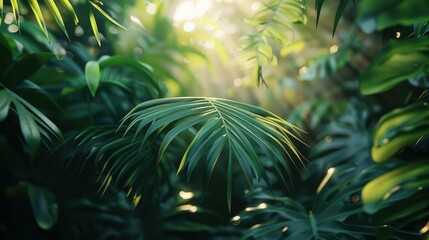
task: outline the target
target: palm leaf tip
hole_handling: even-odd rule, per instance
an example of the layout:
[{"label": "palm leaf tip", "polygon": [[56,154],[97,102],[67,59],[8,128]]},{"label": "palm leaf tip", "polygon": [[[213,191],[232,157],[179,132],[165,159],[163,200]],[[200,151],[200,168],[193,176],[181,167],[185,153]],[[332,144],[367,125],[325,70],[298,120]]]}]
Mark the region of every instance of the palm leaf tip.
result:
[{"label": "palm leaf tip", "polygon": [[[123,119],[121,126],[127,127],[127,134],[133,133],[136,140],[147,141],[152,136],[162,138],[158,153],[158,162],[162,159],[169,146],[191,128],[197,129],[196,134],[192,135],[178,166],[178,173],[185,170],[189,179],[198,164],[206,167],[207,177],[210,179],[214,169],[220,161],[227,163],[228,172],[232,172],[232,167],[239,166],[249,185],[253,186],[253,181],[263,180],[269,182],[261,156],[265,156],[275,167],[275,171],[286,184],[283,176],[285,171],[289,173],[291,170],[288,161],[294,162],[298,158],[300,162],[302,158],[294,144],[294,139],[301,139],[292,132],[300,130],[274,114],[264,109],[252,105],[219,98],[191,97],[182,97],[178,98],[167,98],[148,101],[137,106]],[[230,192],[227,196],[231,196]]]}]

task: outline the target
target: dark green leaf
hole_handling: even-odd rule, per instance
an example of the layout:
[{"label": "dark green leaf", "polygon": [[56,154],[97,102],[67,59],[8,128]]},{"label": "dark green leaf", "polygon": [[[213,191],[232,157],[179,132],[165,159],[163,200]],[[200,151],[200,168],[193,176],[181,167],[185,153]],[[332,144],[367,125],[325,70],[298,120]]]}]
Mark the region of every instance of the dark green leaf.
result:
[{"label": "dark green leaf", "polygon": [[315,1],[316,15],[317,13],[316,18],[316,27],[318,26],[320,15],[321,10],[324,3],[324,0],[317,0]]},{"label": "dark green leaf", "polygon": [[388,90],[400,82],[417,77],[418,75],[426,72],[429,64],[429,56],[427,52],[429,49],[429,39],[425,38],[423,39],[412,39],[400,41],[391,41],[377,56],[372,65],[363,72],[360,77],[360,88],[363,94],[373,94]]},{"label": "dark green leaf", "polygon": [[55,55],[51,53],[34,53],[26,55],[14,63],[7,73],[6,72],[5,77],[3,80],[3,84],[8,87],[14,86],[29,78],[33,74],[38,70],[51,59]]},{"label": "dark green leaf", "polygon": [[30,149],[30,153],[31,153],[33,157],[36,153],[39,147],[41,140],[39,129],[35,120],[31,114],[19,101],[15,100],[13,100],[14,105],[18,114],[21,131],[25,140],[28,145]]},{"label": "dark green leaf", "polygon": [[0,90],[0,122],[4,120],[7,116],[9,111],[9,107],[11,102],[11,99],[9,95],[7,94],[6,90]]},{"label": "dark green leaf", "polygon": [[426,1],[416,0],[399,0],[383,1],[363,0],[358,3],[357,21],[364,32],[369,33],[379,30],[385,29],[399,24],[407,26],[410,26],[417,22],[424,21],[429,21],[429,6]]},{"label": "dark green leaf", "polygon": [[28,195],[30,199],[32,206],[34,215],[37,223],[41,228],[45,230],[49,229],[56,223],[58,216],[58,207],[53,193],[42,187],[35,185],[29,183],[27,186],[28,190]]},{"label": "dark green leaf", "polygon": [[336,13],[334,21],[333,30],[333,34],[331,35],[335,35],[335,32],[339,21],[345,9],[349,2],[349,0],[340,0]]}]

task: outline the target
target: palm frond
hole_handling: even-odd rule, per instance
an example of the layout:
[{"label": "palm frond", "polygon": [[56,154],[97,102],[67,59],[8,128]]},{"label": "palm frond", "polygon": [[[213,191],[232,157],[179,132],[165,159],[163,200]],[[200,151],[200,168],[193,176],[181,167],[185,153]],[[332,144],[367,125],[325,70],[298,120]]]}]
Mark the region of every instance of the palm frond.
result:
[{"label": "palm frond", "polygon": [[[35,155],[42,141],[48,141],[46,145],[48,146],[57,140],[62,139],[62,134],[58,127],[40,111],[24,99],[19,96],[12,91],[6,88],[0,90],[0,107],[3,107],[0,111],[0,121],[7,117],[10,111],[13,111],[18,117],[22,135],[29,148],[30,153],[33,157]],[[13,103],[14,108],[10,107]]]},{"label": "palm frond", "polygon": [[301,23],[305,24],[306,20],[305,9],[305,5],[302,1],[296,0],[274,0],[263,6],[252,19],[246,22],[256,27],[256,31],[245,36],[245,39],[249,39],[249,43],[242,49],[250,52],[244,56],[245,60],[254,63],[254,78],[257,79],[259,85],[262,84],[266,84],[263,74],[263,68],[268,65],[277,65],[277,57],[270,43],[275,43],[282,47],[290,44],[291,40],[287,33],[293,30],[292,23]]},{"label": "palm frond", "polygon": [[[334,36],[339,21],[345,9],[350,1],[351,0],[340,0],[336,11],[335,18],[333,24],[333,30],[332,35]],[[315,3],[315,7],[317,12],[316,23],[316,27],[318,26],[320,15],[321,10],[324,3],[324,0],[316,0]],[[354,4],[354,0],[353,0],[353,4]]]},{"label": "palm frond", "polygon": [[129,140],[132,132],[134,140],[130,144],[138,141],[142,145],[146,143],[150,136],[163,137],[159,148],[157,160],[159,162],[172,142],[183,132],[193,127],[199,129],[187,147],[176,172],[186,171],[189,180],[198,164],[204,164],[209,180],[219,161],[226,161],[228,174],[227,199],[229,208],[231,208],[231,199],[234,161],[238,163],[249,185],[252,186],[254,180],[258,181],[263,180],[269,184],[269,180],[264,170],[260,156],[264,155],[269,159],[284,183],[286,182],[282,171],[291,172],[288,161],[295,157],[301,161],[301,156],[294,146],[293,139],[300,141],[300,138],[294,135],[299,129],[270,112],[261,108],[243,103],[217,98],[188,97],[184,98],[169,98],[147,101],[135,107],[122,121],[121,127],[126,126],[125,137]]},{"label": "palm frond", "polygon": [[[89,148],[89,153],[82,165],[80,172],[84,169],[90,159],[95,159],[97,166],[100,166],[101,171],[99,175],[98,181],[101,182],[99,191],[102,193],[111,185],[115,185],[127,189],[132,189],[132,192],[137,194],[146,193],[150,193],[150,189],[154,187],[156,154],[149,142],[143,142],[141,137],[134,138],[131,134],[121,137],[118,133],[123,133],[126,129],[115,126],[108,125],[106,126],[98,126],[88,128],[75,138],[78,147],[82,147]],[[112,181],[112,175],[114,178]]]}]

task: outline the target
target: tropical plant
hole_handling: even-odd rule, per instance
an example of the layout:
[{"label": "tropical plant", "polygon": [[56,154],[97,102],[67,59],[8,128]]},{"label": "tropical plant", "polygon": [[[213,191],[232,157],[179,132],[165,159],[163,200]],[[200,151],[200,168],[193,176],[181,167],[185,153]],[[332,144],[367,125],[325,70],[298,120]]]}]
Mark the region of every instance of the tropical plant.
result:
[{"label": "tropical plant", "polygon": [[249,52],[242,57],[247,61],[251,61],[255,67],[253,71],[253,78],[257,81],[258,85],[266,85],[263,72],[263,68],[269,65],[276,66],[278,61],[276,54],[274,53],[272,43],[278,44],[282,48],[288,47],[293,40],[287,33],[293,33],[292,24],[306,24],[305,4],[301,1],[297,0],[288,0],[284,1],[278,0],[270,1],[258,10],[253,18],[247,21],[250,24],[255,26],[256,31],[246,35],[246,39],[250,42],[242,49]]},{"label": "tropical plant", "polygon": [[[79,19],[77,14],[75,10],[77,3],[71,2],[68,0],[62,0],[58,1],[50,0],[44,1],[45,5],[40,5],[37,0],[28,0],[28,3],[33,13],[37,23],[39,27],[43,32],[46,38],[49,40],[49,36],[45,21],[44,12],[45,8],[48,8],[50,13],[54,18],[58,26],[68,39],[70,39],[67,31],[63,16],[58,6],[61,5],[68,13],[72,18],[75,25],[79,24]],[[93,33],[97,41],[98,45],[101,45],[99,33],[97,23],[94,14],[93,9],[94,9],[101,14],[110,21],[119,27],[124,28],[124,27],[111,17],[103,8],[103,2],[99,0],[92,1],[88,0],[86,1],[80,1],[79,4],[85,4],[86,8],[88,12],[88,19],[91,25]],[[19,28],[20,25],[20,8],[23,7],[20,2],[15,0],[11,0],[10,3],[13,12],[14,18]],[[2,1],[0,4],[0,24],[3,18],[4,5]]]},{"label": "tropical plant", "polygon": [[[28,1],[28,6],[16,0],[1,6],[8,16],[12,14],[21,32],[16,34],[3,24],[0,28],[0,158],[0,238],[11,239],[339,239],[423,239],[428,237],[428,146],[427,99],[428,5],[417,1],[405,2],[339,1],[333,21],[333,34],[347,33],[342,44],[314,62],[304,60],[297,68],[307,65],[307,73],[299,75],[303,87],[314,87],[315,97],[307,99],[284,119],[266,109],[235,100],[213,97],[166,97],[171,89],[171,80],[180,84],[184,94],[189,84],[198,88],[192,71],[182,58],[197,57],[206,64],[209,58],[197,47],[191,46],[193,36],[180,34],[169,17],[168,4],[161,1],[150,1],[155,5],[148,23],[142,24],[134,13],[140,3],[123,1],[107,4],[139,26],[129,26],[126,19],[119,18],[130,31],[119,35],[115,26],[100,24],[102,20],[121,26],[108,14],[101,1],[63,1]],[[316,0],[314,17],[304,1],[266,1],[247,22],[255,31],[245,34],[247,58],[254,65],[254,79],[264,85],[269,64],[284,64],[276,57],[288,55],[296,39],[301,46],[309,40],[290,37],[296,22],[302,26],[309,16],[320,30],[324,20],[320,14],[333,3]],[[92,41],[67,34],[68,26],[88,17],[87,29],[93,30]],[[367,45],[383,45],[375,56],[363,52]],[[352,28],[345,30],[341,27],[341,17],[352,21]],[[52,23],[56,23],[65,34],[53,34]],[[123,48],[114,41],[132,36]],[[382,40],[370,34],[378,31],[385,32]],[[342,74],[344,70],[353,70],[349,81]],[[26,17],[26,7],[34,13],[33,21]],[[360,54],[371,64],[357,63]],[[63,20],[63,10],[67,11],[72,21]],[[96,22],[96,11],[105,16]],[[296,81],[289,78],[278,84]],[[94,46],[103,40],[102,48]],[[420,9],[410,9],[412,3]],[[45,6],[52,13],[46,15]]]}]

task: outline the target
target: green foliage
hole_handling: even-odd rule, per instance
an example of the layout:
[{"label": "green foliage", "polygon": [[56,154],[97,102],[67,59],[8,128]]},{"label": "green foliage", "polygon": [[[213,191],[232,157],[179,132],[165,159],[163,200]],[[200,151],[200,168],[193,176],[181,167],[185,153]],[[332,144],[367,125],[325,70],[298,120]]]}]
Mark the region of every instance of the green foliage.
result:
[{"label": "green foliage", "polygon": [[28,191],[28,195],[30,199],[36,220],[37,223],[41,228],[46,230],[51,228],[57,220],[58,216],[58,208],[57,204],[55,200],[55,196],[49,191],[41,187],[32,184],[28,184],[27,187]]},{"label": "green foliage", "polygon": [[[362,199],[365,203],[365,210],[370,213],[374,213],[391,204],[389,201],[396,201],[405,199],[427,187],[429,183],[428,180],[428,165],[427,160],[423,160],[414,162],[408,165],[397,168],[373,180],[364,187],[362,191]],[[424,209],[429,205],[426,201],[417,201],[412,204],[416,206],[411,209],[405,209],[403,215],[412,215],[422,211],[428,211]],[[412,179],[412,181],[408,180]]]},{"label": "green foliage", "polygon": [[412,104],[404,108],[394,110],[384,115],[377,124],[373,139],[373,146],[371,150],[372,159],[376,162],[385,162],[400,150],[409,145],[417,142],[429,133],[429,127],[426,120],[429,113],[427,103],[423,102]]},{"label": "green foliage", "polygon": [[405,0],[385,1],[379,1],[375,2],[371,0],[364,0],[359,3],[357,14],[357,22],[363,30],[367,33],[378,31],[397,25],[411,26],[418,22],[427,22],[429,18],[427,14],[429,7],[426,3],[418,0],[413,0],[409,1]]},{"label": "green foliage", "polygon": [[[344,11],[348,4],[349,4],[350,0],[340,0],[335,14],[335,18],[333,24],[333,30],[332,35],[335,35],[335,32],[339,21]],[[318,26],[319,22],[320,15],[322,7],[324,3],[324,0],[316,0],[315,2],[315,6],[317,15],[316,20],[316,26]]]},{"label": "green foliage", "polygon": [[390,89],[402,81],[408,80],[427,75],[429,58],[427,54],[429,47],[429,42],[427,38],[423,38],[421,39],[413,39],[397,41],[391,41],[379,54],[370,67],[367,68],[360,76],[360,87],[363,94],[370,94],[379,93]]},{"label": "green foliage", "polygon": [[[146,143],[150,136],[154,134],[156,138],[163,137],[158,152],[157,163],[162,159],[171,142],[183,133],[191,128],[198,126],[194,137],[186,148],[177,170],[178,173],[185,169],[189,180],[199,163],[206,166],[206,182],[208,183],[219,161],[226,161],[228,176],[227,195],[228,205],[231,210],[231,203],[234,161],[238,163],[249,185],[252,186],[254,179],[259,182],[262,178],[266,183],[270,181],[264,170],[260,155],[264,155],[268,158],[285,184],[286,180],[283,176],[283,171],[290,172],[290,165],[284,160],[295,157],[300,159],[300,155],[295,148],[291,138],[299,140],[294,134],[298,129],[269,111],[250,105],[229,100],[214,98],[164,98],[141,103],[125,116],[121,125],[126,127],[125,136],[134,135],[131,137],[120,138],[100,148],[97,152],[98,157],[105,156],[104,152],[111,151],[113,146],[117,149],[115,154],[124,153],[121,157],[116,156],[117,161],[123,162],[119,165],[115,165],[107,172],[122,172],[137,165],[141,160],[141,154],[137,153],[147,148]],[[130,175],[134,178],[144,178],[140,173]],[[133,178],[124,182],[134,182]],[[132,148],[135,154],[129,154]],[[151,165],[149,158],[147,164]],[[102,135],[107,134],[104,130]],[[146,157],[150,153],[145,153]]]},{"label": "green foliage", "polygon": [[[79,23],[78,17],[75,11],[75,6],[79,4],[77,4],[68,0],[60,0],[56,1],[52,0],[45,0],[44,2],[50,13],[54,18],[58,26],[68,39],[70,39],[67,31],[63,16],[59,8],[59,3],[65,9],[72,18],[75,25]],[[120,27],[126,29],[116,21],[107,13],[100,7],[104,5],[102,1],[98,0],[85,0],[89,13],[89,19],[93,32],[98,44],[101,45],[97,24],[91,7],[95,9],[111,22]],[[28,0],[28,4],[29,4],[38,25],[45,35],[46,39],[50,40],[46,24],[44,14],[41,8],[41,6],[37,0]],[[10,2],[14,15],[15,20],[20,27],[20,2],[16,0],[10,0]],[[0,3],[0,25],[3,17],[3,0]]]},{"label": "green foliage", "polygon": [[[108,22],[121,26],[105,11],[101,1],[28,1],[28,9],[18,1],[12,0],[6,8],[12,11],[22,33],[14,34],[2,26],[0,36],[0,160],[0,184],[1,196],[0,238],[13,239],[278,239],[423,239],[428,213],[428,143],[427,72],[428,32],[427,5],[416,1],[356,1],[357,19],[337,53],[322,56],[308,66],[305,87],[312,87],[318,78],[325,78],[341,70],[353,68],[360,85],[343,77],[325,92],[316,90],[317,98],[308,99],[287,117],[288,121],[263,108],[233,100],[210,97],[186,97],[164,98],[168,90],[163,81],[173,80],[185,88],[195,84],[194,74],[182,59],[192,57],[208,60],[201,50],[188,44],[194,41],[191,35],[184,37],[173,26],[165,2],[151,2],[158,7],[149,23],[115,37],[114,31],[99,28],[97,12]],[[249,52],[247,59],[255,64],[255,77],[260,84],[265,84],[266,66],[278,64],[276,51],[292,43],[293,23],[306,23],[306,6],[302,1],[278,0],[263,5],[249,22],[256,30],[245,37],[250,43],[243,49]],[[365,32],[388,30],[401,31],[403,36],[385,42],[375,58],[362,51],[374,37],[357,31],[358,26]],[[92,44],[78,38],[68,41],[67,30],[81,19],[89,18],[86,30],[92,29],[95,36]],[[350,0],[341,0],[338,4],[333,21],[334,34],[342,15],[349,14]],[[112,2],[113,9],[129,16],[130,1]],[[288,122],[293,122],[309,132],[303,136],[312,148],[303,147],[299,129]],[[316,0],[316,21],[320,28],[319,14],[328,2]],[[30,8],[34,14],[34,24],[18,16]],[[66,36],[53,35],[47,28],[56,23]],[[113,45],[126,36],[132,36],[123,49]],[[370,62],[356,68],[357,55]],[[93,47],[102,40],[99,29],[107,42],[101,48]],[[51,12],[52,19],[45,15],[45,8]],[[64,17],[63,12],[67,12],[72,21]],[[5,7],[0,3],[1,16]]]},{"label": "green foliage", "polygon": [[243,51],[250,51],[243,58],[247,61],[252,62],[254,66],[253,75],[254,79],[257,80],[258,85],[266,84],[263,73],[263,68],[270,64],[276,66],[278,60],[271,43],[277,44],[281,47],[289,45],[293,39],[286,32],[292,33],[292,24],[306,24],[306,18],[305,11],[306,7],[304,2],[296,0],[274,0],[266,4],[257,12],[253,18],[246,21],[250,24],[255,26],[256,31],[245,36],[245,39],[248,39],[249,43],[243,47]]},{"label": "green foliage", "polygon": [[351,164],[343,164],[343,165],[329,170],[319,186],[316,192],[312,194],[311,202],[309,203],[304,200],[295,199],[288,197],[275,197],[265,192],[256,192],[252,197],[253,202],[260,203],[255,207],[249,207],[240,213],[240,224],[245,224],[251,226],[244,236],[244,239],[360,239],[364,237],[374,236],[378,239],[417,239],[417,234],[403,232],[392,235],[397,229],[387,226],[372,224],[364,213],[362,203],[359,199],[359,192],[362,188],[367,180],[372,179],[374,174],[378,173],[382,167],[375,166],[362,171],[358,167]]},{"label": "green foliage", "polygon": [[0,43],[5,54],[7,60],[0,78],[1,113],[0,120],[4,122],[9,115],[16,115],[18,119],[22,137],[28,147],[30,153],[33,157],[38,150],[43,136],[43,141],[47,141],[52,143],[61,138],[61,132],[59,128],[39,110],[25,99],[15,92],[20,88],[29,88],[30,94],[35,93],[47,94],[42,89],[30,81],[28,79],[47,62],[54,55],[50,53],[44,53],[24,54],[13,51],[13,46],[10,41],[0,33]]},{"label": "green foliage", "polygon": [[87,84],[91,94],[94,98],[95,95],[100,82],[100,67],[98,63],[94,61],[90,61],[86,63],[85,68],[85,75]]}]

